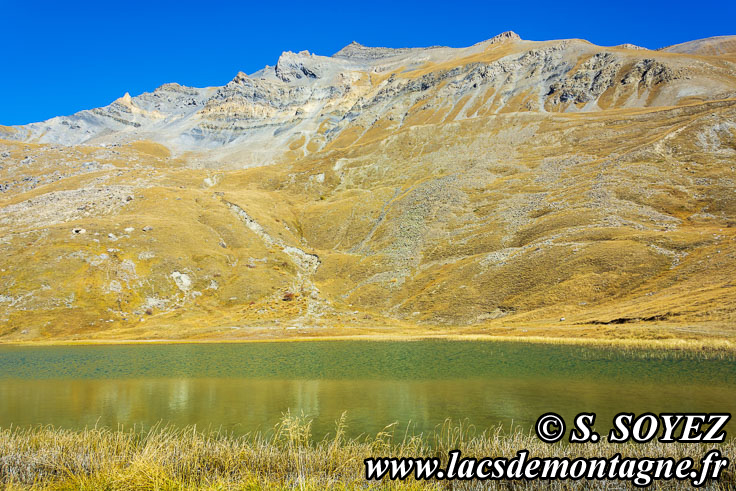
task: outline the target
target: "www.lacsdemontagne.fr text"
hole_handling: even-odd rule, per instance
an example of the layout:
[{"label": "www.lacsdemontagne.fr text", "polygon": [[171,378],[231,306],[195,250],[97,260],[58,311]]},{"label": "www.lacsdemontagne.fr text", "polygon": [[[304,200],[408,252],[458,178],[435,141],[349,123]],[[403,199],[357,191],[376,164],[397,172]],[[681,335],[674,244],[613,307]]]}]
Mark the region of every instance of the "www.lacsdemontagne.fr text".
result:
[{"label": "www.lacsdemontagne.fr text", "polygon": [[[699,468],[691,457],[676,460],[671,457],[623,457],[619,452],[610,457],[582,457],[571,459],[564,457],[530,457],[528,450],[522,449],[513,457],[488,457],[484,458],[462,457],[460,450],[449,451],[446,467],[438,457],[423,458],[409,457],[396,458],[386,457],[364,459],[367,480],[380,480],[386,477],[392,480],[402,480],[412,477],[416,479],[521,481],[542,480],[607,480],[628,481],[639,487],[649,486],[655,481],[665,480],[690,481],[693,486],[701,486],[708,480],[718,480],[722,471],[728,467],[729,460],[716,449],[709,450],[699,461]],[[722,443],[726,437],[725,426],[731,418],[730,413],[662,413],[658,415],[646,413],[637,416],[632,413],[620,413],[615,416],[612,429],[607,438],[609,442],[625,443],[630,441],[641,444],[649,442],[661,434],[658,439],[663,444],[678,442],[697,444],[709,444]],[[536,420],[535,431],[540,440],[549,443],[558,442],[566,433],[566,422],[557,413],[545,413]],[[580,413],[575,418],[573,429],[568,436],[570,444],[600,441],[600,435],[591,428],[596,419],[595,413]]]},{"label": "www.lacsdemontagne.fr text", "polygon": [[724,458],[718,450],[711,450],[700,461],[700,468],[696,469],[695,462],[690,457],[677,460],[670,458],[625,458],[618,454],[608,458],[597,457],[572,459],[552,457],[530,457],[527,450],[520,450],[515,457],[509,459],[503,457],[478,459],[470,457],[462,457],[459,450],[449,451],[447,465],[443,467],[439,458],[390,458],[382,457],[365,459],[366,480],[380,480],[387,477],[392,480],[402,480],[413,477],[418,480],[523,480],[614,480],[629,481],[637,487],[649,486],[654,481],[675,479],[681,481],[690,480],[693,486],[700,486],[708,479],[718,479],[720,473],[728,464],[728,459]]}]

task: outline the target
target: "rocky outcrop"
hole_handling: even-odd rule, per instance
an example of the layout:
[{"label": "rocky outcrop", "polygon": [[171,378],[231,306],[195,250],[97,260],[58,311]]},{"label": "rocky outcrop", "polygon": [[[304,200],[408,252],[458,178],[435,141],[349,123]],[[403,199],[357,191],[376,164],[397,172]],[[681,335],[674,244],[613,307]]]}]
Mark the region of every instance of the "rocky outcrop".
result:
[{"label": "rocky outcrop", "polygon": [[374,47],[366,47],[354,41],[331,56],[334,58],[339,58],[351,60],[370,61],[379,60],[405,54],[421,51],[424,48],[396,48]]},{"label": "rocky outcrop", "polygon": [[275,72],[277,77],[284,82],[288,83],[303,79],[314,79],[324,77],[325,66],[325,62],[321,62],[318,58],[306,51],[303,51],[297,54],[290,52],[284,52],[279,58],[275,67]]},{"label": "rocky outcrop", "polygon": [[495,36],[487,41],[488,44],[493,44],[506,42],[513,41],[520,41],[521,37],[516,33],[512,31],[506,31]]},{"label": "rocky outcrop", "polygon": [[620,82],[624,85],[636,84],[642,87],[650,88],[652,86],[670,82],[681,77],[681,70],[676,70],[662,62],[649,58],[647,58],[636,63],[632,69],[624,75]]},{"label": "rocky outcrop", "polygon": [[577,68],[573,74],[569,74],[562,79],[551,84],[547,95],[552,104],[571,103],[583,104],[596,99],[606,90],[614,85],[617,73],[621,66],[621,62],[612,53],[599,53],[588,59]]}]

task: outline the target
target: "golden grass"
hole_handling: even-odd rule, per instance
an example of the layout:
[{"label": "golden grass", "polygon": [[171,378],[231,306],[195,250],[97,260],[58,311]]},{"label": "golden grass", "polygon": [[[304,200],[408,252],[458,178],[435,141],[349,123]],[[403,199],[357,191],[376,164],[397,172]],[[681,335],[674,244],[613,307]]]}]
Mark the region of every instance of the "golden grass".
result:
[{"label": "golden grass", "polygon": [[129,144],[131,148],[144,154],[163,159],[169,158],[171,154],[170,150],[165,146],[161,144],[147,140],[138,140]]},{"label": "golden grass", "polygon": [[[219,431],[201,431],[195,427],[179,428],[163,426],[144,431],[97,428],[74,431],[46,427],[0,429],[0,483],[7,489],[105,489],[109,490],[186,489],[360,489],[366,488],[401,489],[609,489],[622,483],[601,481],[521,482],[497,482],[397,481],[367,482],[364,478],[364,459],[371,457],[440,457],[445,465],[449,450],[459,449],[465,457],[513,457],[521,449],[528,449],[532,457],[610,457],[619,452],[624,457],[670,457],[677,460],[689,457],[697,461],[709,450],[716,447],[731,461],[736,455],[736,440],[714,445],[648,443],[644,444],[613,444],[604,440],[596,444],[544,444],[535,435],[517,428],[506,429],[501,426],[482,430],[466,424],[454,424],[448,420],[429,434],[415,434],[393,424],[374,436],[346,437],[345,415],[336,422],[335,432],[316,442],[311,436],[311,421],[288,414],[271,430],[238,437]],[[736,479],[733,468],[728,467],[721,473],[720,482],[706,482],[706,489],[733,489]],[[689,483],[662,482],[659,489],[689,489]]]}]

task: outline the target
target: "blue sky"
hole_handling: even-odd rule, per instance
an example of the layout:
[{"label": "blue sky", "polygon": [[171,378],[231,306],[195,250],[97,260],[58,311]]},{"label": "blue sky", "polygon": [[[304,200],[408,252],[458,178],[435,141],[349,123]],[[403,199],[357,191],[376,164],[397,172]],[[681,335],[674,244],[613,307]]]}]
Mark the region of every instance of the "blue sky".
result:
[{"label": "blue sky", "polygon": [[135,1],[122,3],[100,0],[93,2],[0,0],[0,36],[3,48],[0,58],[0,124],[24,124],[107,104],[127,92],[136,95],[170,81],[193,86],[224,85],[240,70],[250,73],[276,61],[281,52],[306,50],[327,56],[354,40],[366,45],[396,47],[438,45],[464,47],[511,29],[526,39],[539,40],[579,37],[604,46],[627,42],[654,48],[714,35],[736,34],[736,1],[662,1],[656,2],[620,0],[613,2],[575,1],[522,1],[442,2],[429,0],[412,2],[374,0],[369,2],[278,2],[274,1],[242,2]]}]

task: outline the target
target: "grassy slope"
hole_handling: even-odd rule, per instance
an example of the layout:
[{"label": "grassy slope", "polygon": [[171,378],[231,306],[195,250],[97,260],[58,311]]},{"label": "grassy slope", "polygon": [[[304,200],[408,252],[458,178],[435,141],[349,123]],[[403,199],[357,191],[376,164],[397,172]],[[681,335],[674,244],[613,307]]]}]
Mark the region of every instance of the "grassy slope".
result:
[{"label": "grassy slope", "polygon": [[[146,141],[110,150],[86,145],[68,149],[32,143],[1,142],[16,162],[32,156],[32,163],[0,169],[0,179],[14,186],[0,197],[0,282],[0,337],[6,341],[81,339],[236,339],[397,334],[503,335],[654,340],[662,339],[733,340],[736,299],[732,276],[736,266],[735,129],[722,123],[736,119],[736,100],[706,101],[685,98],[674,107],[622,108],[634,88],[624,87],[604,93],[599,102],[604,111],[581,113],[536,112],[531,92],[507,99],[492,90],[456,100],[446,97],[440,86],[409,105],[403,121],[381,119],[367,129],[359,121],[326,142],[292,141],[279,165],[234,171],[193,169],[186,165],[197,156],[172,156],[164,146]],[[320,257],[317,272],[304,269],[294,257],[292,247]],[[261,228],[254,232],[233,207],[244,210]],[[420,76],[449,68],[428,66],[402,77]],[[505,54],[492,52],[459,63],[468,63]],[[186,274],[188,285],[178,285],[172,273]],[[21,178],[36,178],[33,187]],[[91,159],[101,166],[84,167]]]}]

